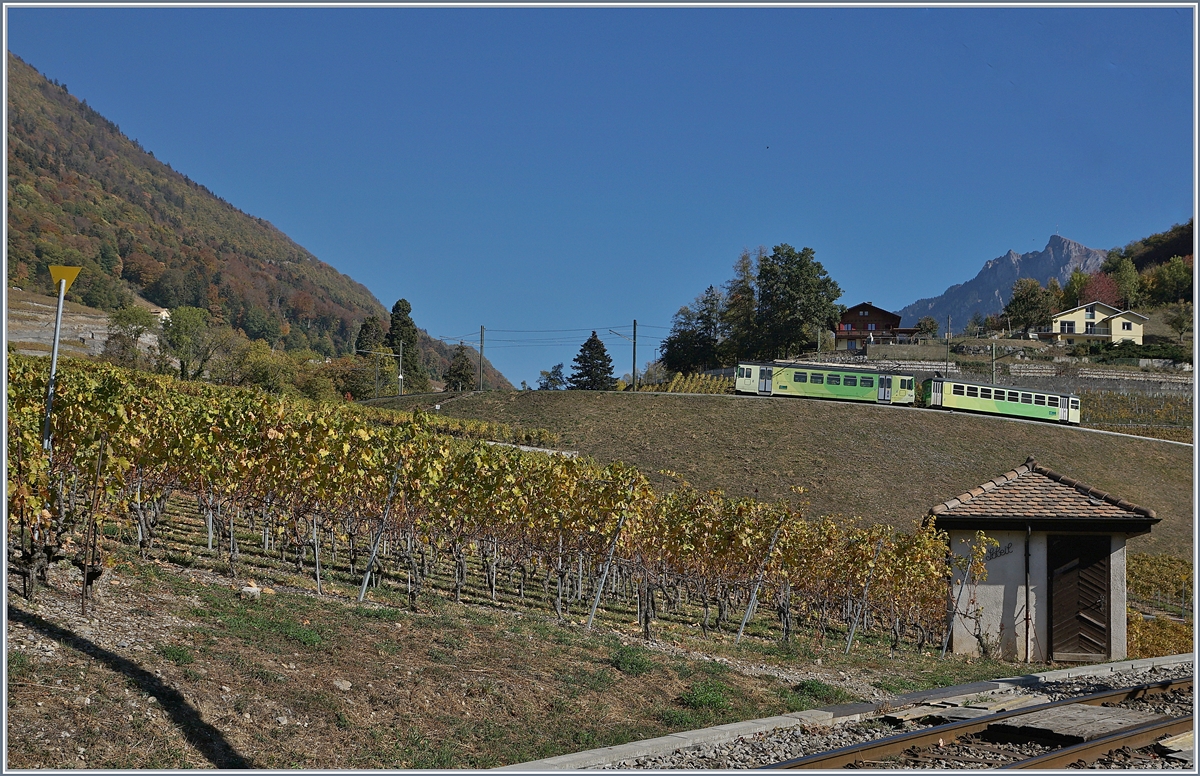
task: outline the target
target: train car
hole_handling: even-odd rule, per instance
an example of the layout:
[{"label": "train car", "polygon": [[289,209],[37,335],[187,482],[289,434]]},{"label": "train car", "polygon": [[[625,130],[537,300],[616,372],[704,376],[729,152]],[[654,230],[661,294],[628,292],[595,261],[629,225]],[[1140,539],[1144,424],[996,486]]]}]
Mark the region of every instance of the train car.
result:
[{"label": "train car", "polygon": [[933,378],[923,383],[929,407],[1000,415],[1076,425],[1080,424],[1080,401],[1078,395],[1056,392],[1050,392],[1012,386],[991,385],[948,378]]},{"label": "train car", "polygon": [[908,374],[892,374],[866,370],[825,365],[741,362],[737,367],[735,379],[735,392],[774,396],[793,396],[809,398],[822,398],[890,404],[911,405],[915,400],[915,376]]}]

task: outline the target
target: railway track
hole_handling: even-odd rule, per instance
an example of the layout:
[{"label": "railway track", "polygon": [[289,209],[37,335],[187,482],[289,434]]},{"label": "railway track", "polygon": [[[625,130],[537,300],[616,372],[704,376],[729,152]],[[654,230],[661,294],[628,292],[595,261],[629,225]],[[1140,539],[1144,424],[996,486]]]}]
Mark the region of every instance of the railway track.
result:
[{"label": "railway track", "polygon": [[[1164,761],[1150,748],[1158,741],[1193,731],[1192,677],[1143,684],[993,712],[985,709],[971,718],[935,725],[871,741],[763,766],[769,769],[832,769],[839,768],[906,769],[951,768],[1050,769],[1101,763],[1109,767],[1154,767]],[[890,717],[897,724],[938,716],[935,709],[923,715],[920,709]]]}]

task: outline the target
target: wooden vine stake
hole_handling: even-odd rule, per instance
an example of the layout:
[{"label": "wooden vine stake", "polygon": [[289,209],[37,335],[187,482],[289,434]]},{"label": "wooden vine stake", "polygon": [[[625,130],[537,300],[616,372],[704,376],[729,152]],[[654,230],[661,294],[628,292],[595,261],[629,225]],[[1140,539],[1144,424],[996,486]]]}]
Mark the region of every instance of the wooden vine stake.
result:
[{"label": "wooden vine stake", "polygon": [[735,641],[735,645],[739,644],[745,628],[757,602],[757,598],[765,573],[766,567],[770,559],[783,526],[789,516],[785,515],[778,525],[774,532],[768,548],[760,564],[755,584],[746,610],[740,625]]},{"label": "wooden vine stake", "polygon": [[876,567],[876,563],[885,540],[880,539],[878,543],[864,587],[861,601],[856,611],[854,621],[850,630],[844,654],[849,654],[860,619],[866,608],[869,588]]},{"label": "wooden vine stake", "polygon": [[373,566],[376,560],[378,551],[390,511],[390,507],[399,474],[400,466],[398,462],[396,470],[392,479],[379,529],[373,543],[371,554],[368,561],[358,597],[358,603],[362,603],[364,599]]},{"label": "wooden vine stake", "polygon": [[[586,629],[590,630],[592,626],[611,565],[617,543],[628,514],[628,510],[623,510],[612,538],[600,579],[596,587],[596,593],[586,624]],[[630,495],[633,496],[633,486],[631,486]]]}]

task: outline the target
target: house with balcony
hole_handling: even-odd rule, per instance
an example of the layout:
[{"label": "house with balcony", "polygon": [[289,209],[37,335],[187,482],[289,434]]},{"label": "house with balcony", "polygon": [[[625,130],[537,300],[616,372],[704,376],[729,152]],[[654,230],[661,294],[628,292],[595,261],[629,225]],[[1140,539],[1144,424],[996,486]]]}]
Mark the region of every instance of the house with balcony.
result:
[{"label": "house with balcony", "polygon": [[906,343],[912,340],[916,332],[916,328],[900,328],[901,316],[873,305],[868,301],[849,308],[841,315],[835,334],[835,350],[850,351],[864,350],[868,345],[883,343]]},{"label": "house with balcony", "polygon": [[1037,333],[1040,339],[1072,345],[1094,342],[1131,342],[1138,345],[1143,344],[1143,329],[1148,317],[1129,310],[1123,310],[1095,300],[1091,303],[1052,315],[1051,326],[1040,328]]}]

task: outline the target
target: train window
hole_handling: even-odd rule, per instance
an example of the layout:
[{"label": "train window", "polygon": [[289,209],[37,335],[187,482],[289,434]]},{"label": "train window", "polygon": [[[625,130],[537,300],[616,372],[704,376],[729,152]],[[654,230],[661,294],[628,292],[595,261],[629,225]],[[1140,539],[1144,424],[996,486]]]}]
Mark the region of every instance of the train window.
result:
[{"label": "train window", "polygon": [[740,379],[744,378],[743,368],[739,366],[736,371],[736,375],[738,379]]},{"label": "train window", "polygon": [[966,389],[966,397],[978,397],[979,393],[977,386],[968,386]]},{"label": "train window", "polygon": [[816,373],[811,374],[811,384],[824,384],[824,375]]},{"label": "train window", "polygon": [[1046,406],[1046,397],[1042,395],[1035,395],[1034,400],[1034,405]]},{"label": "train window", "polygon": [[853,376],[845,376],[843,382],[844,385],[849,386],[858,386],[857,377]]},{"label": "train window", "polygon": [[807,373],[801,372],[795,372],[793,376],[793,381],[797,383],[807,383]]},{"label": "train window", "polygon": [[961,396],[965,394],[965,389],[963,385],[957,384],[953,384],[952,389],[953,395],[957,395]]},{"label": "train window", "polygon": [[1031,404],[1033,399],[1032,394],[1026,393],[1021,393],[1021,403],[1026,404]]},{"label": "train window", "polygon": [[1047,405],[1053,407],[1059,407],[1059,402],[1058,397],[1054,396],[1048,396],[1046,400]]},{"label": "train window", "polygon": [[1070,399],[1070,410],[1079,410],[1079,401],[1076,399]]},{"label": "train window", "polygon": [[860,386],[869,388],[874,387],[874,381],[873,377],[867,377],[865,376],[860,378]]},{"label": "train window", "polygon": [[992,390],[989,388],[979,388],[979,394],[980,398],[985,399],[992,399]]},{"label": "train window", "polygon": [[841,377],[838,375],[831,375],[833,374],[827,376],[827,385],[839,385],[841,381]]},{"label": "train window", "polygon": [[904,387],[909,390],[913,390],[914,386],[915,378],[908,378],[906,382],[908,384]]},{"label": "train window", "polygon": [[1013,403],[1019,403],[1019,394],[1014,391],[1009,391],[1007,401]]}]

